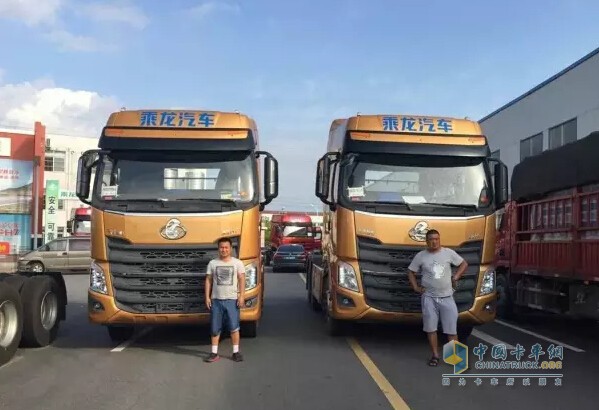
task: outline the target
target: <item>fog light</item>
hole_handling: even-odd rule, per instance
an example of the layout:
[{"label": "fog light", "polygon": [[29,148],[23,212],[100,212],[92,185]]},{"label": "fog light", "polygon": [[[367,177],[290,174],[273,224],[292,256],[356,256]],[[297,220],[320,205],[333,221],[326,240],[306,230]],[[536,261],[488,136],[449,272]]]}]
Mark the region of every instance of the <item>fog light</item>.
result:
[{"label": "fog light", "polygon": [[253,298],[247,299],[245,300],[244,307],[246,308],[250,308],[256,305],[257,301],[257,297],[251,297]]},{"label": "fog light", "polygon": [[349,308],[351,307],[355,307],[355,304],[352,298],[349,297],[341,294],[337,294],[337,304],[341,307]]}]

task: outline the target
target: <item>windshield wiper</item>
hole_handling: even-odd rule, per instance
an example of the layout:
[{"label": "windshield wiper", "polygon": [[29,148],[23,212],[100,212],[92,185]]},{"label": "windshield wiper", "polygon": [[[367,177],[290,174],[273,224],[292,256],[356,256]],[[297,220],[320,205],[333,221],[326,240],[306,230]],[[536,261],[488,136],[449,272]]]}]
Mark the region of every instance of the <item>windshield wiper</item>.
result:
[{"label": "windshield wiper", "polygon": [[460,208],[465,209],[476,210],[479,208],[475,205],[469,204],[461,204],[441,203],[423,202],[417,204],[421,205],[425,205],[438,206],[450,208]]},{"label": "windshield wiper", "polygon": [[235,200],[229,199],[219,199],[197,198],[182,198],[170,200],[171,199],[164,199],[162,198],[158,200],[164,201],[167,202],[173,201],[172,202],[195,201],[207,203],[221,203],[232,204],[230,203],[236,204]]},{"label": "windshield wiper", "polygon": [[398,205],[406,207],[409,211],[412,211],[412,209],[408,203],[407,202],[387,201],[363,201],[362,204],[371,204],[376,206],[377,205]]}]

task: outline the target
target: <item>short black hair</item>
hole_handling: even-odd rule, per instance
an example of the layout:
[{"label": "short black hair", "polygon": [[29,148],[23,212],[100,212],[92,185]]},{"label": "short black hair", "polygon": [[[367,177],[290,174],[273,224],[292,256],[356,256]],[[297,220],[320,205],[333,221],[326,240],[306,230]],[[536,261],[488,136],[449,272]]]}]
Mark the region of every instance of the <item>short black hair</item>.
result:
[{"label": "short black hair", "polygon": [[230,238],[226,237],[223,237],[218,240],[217,244],[220,246],[220,244],[224,242],[228,242],[231,247],[232,247],[232,242]]},{"label": "short black hair", "polygon": [[428,230],[425,236],[428,241],[430,235],[432,235],[436,234],[440,236],[440,234],[437,230],[434,229]]}]

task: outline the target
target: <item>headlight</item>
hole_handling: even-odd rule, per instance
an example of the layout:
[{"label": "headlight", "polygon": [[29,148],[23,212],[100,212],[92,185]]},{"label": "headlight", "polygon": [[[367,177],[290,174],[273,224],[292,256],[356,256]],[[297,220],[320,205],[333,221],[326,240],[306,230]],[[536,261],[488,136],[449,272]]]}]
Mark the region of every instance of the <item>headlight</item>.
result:
[{"label": "headlight", "polygon": [[338,280],[339,286],[356,292],[359,290],[358,287],[356,275],[354,270],[352,266],[344,262],[338,262]]},{"label": "headlight", "polygon": [[491,266],[484,274],[483,279],[481,284],[480,293],[482,295],[486,295],[492,293],[495,289],[495,268]]},{"label": "headlight", "polygon": [[250,290],[256,287],[257,285],[257,270],[256,265],[252,263],[245,266],[245,291]]},{"label": "headlight", "polygon": [[93,291],[105,294],[107,294],[107,288],[105,274],[102,268],[96,263],[92,261],[90,272],[90,289]]}]

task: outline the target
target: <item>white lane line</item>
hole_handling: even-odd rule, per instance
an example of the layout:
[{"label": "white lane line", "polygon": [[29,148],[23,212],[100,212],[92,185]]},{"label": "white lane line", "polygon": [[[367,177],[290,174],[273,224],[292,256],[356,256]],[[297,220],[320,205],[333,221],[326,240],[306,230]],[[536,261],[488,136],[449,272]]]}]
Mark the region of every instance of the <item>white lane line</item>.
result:
[{"label": "white lane line", "polygon": [[306,283],[306,278],[304,274],[303,273],[299,273],[299,275],[303,282]]},{"label": "white lane line", "polygon": [[151,327],[147,327],[138,333],[134,335],[129,339],[119,345],[111,350],[111,352],[120,352],[122,351],[133,343],[141,337],[142,337],[149,333],[152,329]]},{"label": "white lane line", "polygon": [[549,338],[534,332],[528,330],[497,319],[495,319],[495,323],[517,330],[523,333],[531,335],[538,338],[566,348],[575,352],[581,353],[585,351],[576,347],[563,343],[554,339]]},{"label": "white lane line", "polygon": [[505,345],[508,350],[513,350],[516,348],[515,347],[492,336],[488,334],[477,329],[473,329],[471,334],[476,337],[492,345],[497,345],[501,344]]}]

